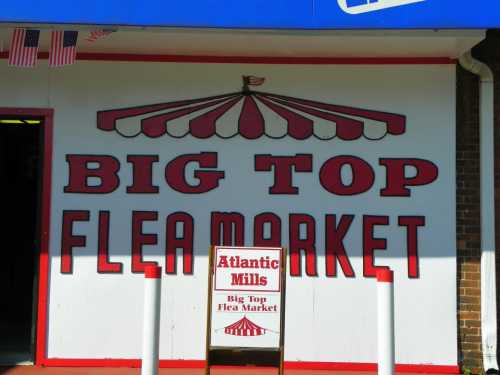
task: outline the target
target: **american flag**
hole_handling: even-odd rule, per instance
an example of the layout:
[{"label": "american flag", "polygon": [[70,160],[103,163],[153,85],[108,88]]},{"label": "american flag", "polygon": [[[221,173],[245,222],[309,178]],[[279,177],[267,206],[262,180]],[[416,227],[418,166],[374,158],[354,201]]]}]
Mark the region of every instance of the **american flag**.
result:
[{"label": "american flag", "polygon": [[116,31],[117,30],[109,29],[98,29],[94,30],[91,30],[87,38],[85,38],[85,41],[93,43],[94,42]]},{"label": "american flag", "polygon": [[265,81],[265,78],[263,77],[249,76],[244,76],[243,78],[246,84],[252,86],[258,86],[262,85]]},{"label": "american flag", "polygon": [[38,53],[40,30],[29,30],[22,28],[16,28],[13,33],[9,53],[9,59],[8,64],[9,66],[24,67],[32,67],[36,66]]},{"label": "american flag", "polygon": [[76,59],[76,46],[78,35],[78,31],[52,31],[50,54],[49,55],[49,67],[58,67],[73,64]]}]

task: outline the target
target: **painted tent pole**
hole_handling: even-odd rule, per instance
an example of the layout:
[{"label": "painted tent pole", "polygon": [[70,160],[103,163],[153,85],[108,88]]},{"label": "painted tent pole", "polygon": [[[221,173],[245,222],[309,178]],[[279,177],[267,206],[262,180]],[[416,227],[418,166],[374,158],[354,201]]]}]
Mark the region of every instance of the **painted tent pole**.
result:
[{"label": "painted tent pole", "polygon": [[394,373],[394,313],[393,271],[385,268],[377,271],[377,321],[378,335],[377,339],[378,361],[378,375],[393,375]]},{"label": "painted tent pole", "polygon": [[160,319],[161,287],[161,267],[157,266],[148,266],[145,270],[144,303],[143,328],[143,350],[141,371],[141,375],[157,375],[159,364],[159,339],[160,331],[159,327]]}]

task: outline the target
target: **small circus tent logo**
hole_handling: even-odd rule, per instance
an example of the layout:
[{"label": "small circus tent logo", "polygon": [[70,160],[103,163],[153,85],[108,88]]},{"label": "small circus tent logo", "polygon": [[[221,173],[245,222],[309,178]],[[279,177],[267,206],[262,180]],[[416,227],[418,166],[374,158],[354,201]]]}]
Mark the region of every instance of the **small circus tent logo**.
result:
[{"label": "small circus tent logo", "polygon": [[254,323],[244,316],[243,318],[239,320],[234,323],[229,325],[224,328],[224,333],[229,335],[240,336],[260,336],[266,334],[266,329],[263,328]]},{"label": "small circus tent logo", "polygon": [[371,140],[379,140],[388,135],[398,136],[404,133],[406,128],[406,119],[405,115],[341,105],[332,104],[250,89],[250,86],[260,86],[264,84],[265,78],[250,76],[243,76],[243,86],[241,91],[214,96],[126,108],[101,111],[97,112],[97,127],[104,131],[114,131],[124,137],[135,137],[141,135],[151,138],[155,138],[167,135],[176,138],[183,138],[189,135],[203,140],[211,137],[230,138],[237,136],[253,141],[262,137],[277,139],[288,137],[298,140],[304,140],[312,137],[321,140],[329,140],[337,138],[343,141],[351,141],[363,138]]}]

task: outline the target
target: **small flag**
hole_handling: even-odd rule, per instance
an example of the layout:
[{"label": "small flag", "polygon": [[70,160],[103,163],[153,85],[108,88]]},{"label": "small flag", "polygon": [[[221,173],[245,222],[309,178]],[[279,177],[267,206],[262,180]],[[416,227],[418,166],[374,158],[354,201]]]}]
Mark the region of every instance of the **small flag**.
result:
[{"label": "small flag", "polygon": [[9,59],[8,64],[9,66],[24,67],[32,67],[36,66],[38,53],[40,30],[29,30],[22,28],[16,28],[13,33],[9,53]]},{"label": "small flag", "polygon": [[116,31],[117,30],[109,29],[98,29],[90,31],[90,32],[87,38],[84,40],[92,43],[102,38],[107,36],[112,33]]},{"label": "small flag", "polygon": [[78,35],[78,31],[52,31],[51,44],[49,58],[49,67],[57,67],[74,64],[76,57],[76,46]]},{"label": "small flag", "polygon": [[245,83],[248,85],[253,86],[258,86],[262,85],[265,81],[265,78],[263,77],[249,76],[244,76],[243,78]]}]

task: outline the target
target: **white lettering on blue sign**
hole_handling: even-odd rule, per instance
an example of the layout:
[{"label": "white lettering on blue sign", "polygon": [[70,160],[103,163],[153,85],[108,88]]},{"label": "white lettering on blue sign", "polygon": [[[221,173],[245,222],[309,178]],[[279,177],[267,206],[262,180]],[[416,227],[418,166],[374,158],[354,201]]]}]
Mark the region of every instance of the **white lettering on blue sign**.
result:
[{"label": "white lettering on blue sign", "polygon": [[337,0],[340,7],[344,12],[351,14],[359,14],[376,11],[388,8],[396,7],[424,1],[426,0]]}]

